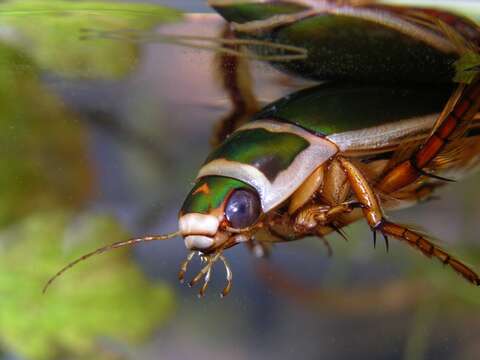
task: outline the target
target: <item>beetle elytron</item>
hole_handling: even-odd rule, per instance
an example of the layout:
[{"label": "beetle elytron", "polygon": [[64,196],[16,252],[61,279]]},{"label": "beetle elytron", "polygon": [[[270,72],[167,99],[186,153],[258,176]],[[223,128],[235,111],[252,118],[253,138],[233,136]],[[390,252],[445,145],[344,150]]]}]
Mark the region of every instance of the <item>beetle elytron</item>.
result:
[{"label": "beetle elytron", "polygon": [[[277,1],[253,0],[217,1],[209,2],[229,23],[223,37],[280,43],[307,49],[307,57],[287,62],[271,62],[274,66],[299,76],[331,82],[292,94],[269,105],[258,111],[239,70],[241,60],[229,53],[219,54],[217,60],[222,68],[224,87],[236,107],[217,129],[215,141],[218,145],[201,167],[194,187],[179,212],[179,231],[168,235],[133,239],[101,248],[71,263],[48,282],[45,288],[57,277],[79,261],[114,248],[145,241],[166,240],[181,234],[190,253],[179,271],[182,280],[193,257],[197,254],[207,263],[189,284],[193,286],[205,278],[199,294],[204,294],[210,280],[213,263],[224,262],[228,283],[221,294],[226,295],[231,289],[232,273],[222,252],[240,242],[260,250],[272,243],[296,240],[311,235],[323,237],[363,217],[376,237],[377,232],[383,234],[388,247],[388,236],[404,241],[427,256],[436,258],[476,285],[480,285],[480,278],[473,270],[427,239],[425,235],[389,220],[383,215],[387,211],[409,206],[426,199],[448,179],[457,179],[473,169],[480,161],[480,86],[477,76],[478,62],[461,67],[465,59],[476,57],[480,43],[480,31],[476,24],[465,18],[439,10],[377,5],[370,2],[293,0]],[[266,51],[254,46],[249,51]],[[460,85],[453,82],[454,77],[461,80]]]}]

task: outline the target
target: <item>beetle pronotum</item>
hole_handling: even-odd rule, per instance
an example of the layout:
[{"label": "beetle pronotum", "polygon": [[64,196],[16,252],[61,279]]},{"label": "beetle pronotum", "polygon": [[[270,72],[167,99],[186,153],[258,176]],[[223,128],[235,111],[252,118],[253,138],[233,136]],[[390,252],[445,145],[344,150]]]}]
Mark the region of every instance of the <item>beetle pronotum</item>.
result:
[{"label": "beetle pronotum", "polygon": [[[192,286],[205,279],[199,295],[204,294],[210,280],[213,264],[220,260],[227,270],[227,284],[222,293],[226,295],[231,289],[232,273],[222,252],[241,242],[260,249],[267,244],[300,239],[312,235],[322,237],[361,218],[365,219],[375,235],[380,232],[388,243],[388,236],[404,241],[427,256],[436,258],[476,285],[480,285],[480,277],[469,267],[430,241],[425,235],[387,219],[384,212],[413,204],[428,198],[436,188],[444,184],[445,177],[457,179],[475,167],[480,159],[480,84],[477,77],[471,84],[453,85],[453,62],[469,51],[478,51],[480,36],[477,26],[468,20],[445,12],[388,6],[318,3],[304,0],[272,1],[211,1],[212,6],[228,20],[236,23],[223,34],[225,38],[238,36],[283,43],[308,49],[308,58],[273,64],[301,76],[336,81],[292,94],[253,114],[257,104],[249,105],[251,95],[247,86],[240,84],[238,72],[223,72],[224,86],[237,108],[221,124],[214,142],[220,144],[209,156],[200,169],[195,186],[187,197],[179,213],[179,230],[172,234],[132,239],[99,249],[71,263],[50,279],[45,288],[68,268],[91,256],[115,248],[147,241],[167,240],[181,234],[190,253],[181,267],[179,278],[183,280],[190,262],[197,253],[205,262],[204,268],[188,283]],[[234,53],[219,54],[219,64],[229,63],[239,70],[240,62]],[[383,46],[391,50],[386,56]]]}]

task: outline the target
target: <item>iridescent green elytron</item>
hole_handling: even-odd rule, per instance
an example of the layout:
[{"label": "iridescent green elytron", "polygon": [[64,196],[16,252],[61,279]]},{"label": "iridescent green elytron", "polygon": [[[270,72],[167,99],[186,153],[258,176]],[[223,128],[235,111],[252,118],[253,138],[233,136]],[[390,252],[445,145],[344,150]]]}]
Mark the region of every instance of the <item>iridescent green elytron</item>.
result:
[{"label": "iridescent green elytron", "polygon": [[429,86],[362,86],[351,84],[336,83],[323,85],[301,91],[274,102],[254,116],[254,120],[269,119],[274,119],[278,121],[292,123],[320,135],[327,135],[383,125],[415,117],[420,117],[439,112],[448,99],[452,90],[451,86],[437,86],[433,88]]}]

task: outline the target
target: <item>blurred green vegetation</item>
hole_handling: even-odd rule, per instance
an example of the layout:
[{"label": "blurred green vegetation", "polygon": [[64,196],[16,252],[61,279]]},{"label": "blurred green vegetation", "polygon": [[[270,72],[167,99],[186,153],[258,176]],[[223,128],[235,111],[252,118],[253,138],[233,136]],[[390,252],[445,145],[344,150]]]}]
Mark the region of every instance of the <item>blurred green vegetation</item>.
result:
[{"label": "blurred green vegetation", "polygon": [[56,212],[47,212],[32,215],[0,232],[0,329],[0,341],[7,349],[30,359],[51,359],[60,354],[81,355],[85,358],[101,358],[98,343],[99,337],[107,337],[128,342],[141,340],[166,319],[171,312],[174,303],[172,294],[164,285],[152,285],[130,259],[126,251],[116,251],[96,259],[94,265],[81,265],[52,286],[45,296],[41,292],[41,287],[49,277],[57,271],[60,265],[114,239],[124,239],[128,236],[114,219],[100,215],[75,216],[61,210]]},{"label": "blurred green vegetation", "polygon": [[101,78],[117,79],[130,73],[139,59],[139,45],[130,42],[105,39],[98,36],[86,37],[92,30],[94,34],[102,31],[127,30],[151,30],[155,26],[180,20],[181,13],[172,9],[155,5],[86,1],[46,0],[12,0],[0,2],[0,22],[4,32],[3,40],[14,45],[29,55],[44,70],[48,70],[66,77]]},{"label": "blurred green vegetation", "polygon": [[479,70],[480,60],[480,55],[472,51],[468,52],[455,63],[456,71],[456,75],[454,80],[457,82],[469,84],[475,79],[478,74]]},{"label": "blurred green vegetation", "polygon": [[36,210],[60,206],[78,208],[87,201],[92,187],[92,174],[87,152],[85,132],[75,114],[68,110],[59,99],[40,83],[38,66],[23,52],[0,43],[0,144],[2,151],[0,164],[0,227],[10,223]]},{"label": "blurred green vegetation", "polygon": [[42,295],[41,290],[47,279],[62,266],[82,254],[102,245],[127,238],[127,234],[116,221],[106,215],[81,212],[91,199],[95,183],[95,176],[89,153],[87,132],[79,116],[65,106],[61,99],[42,83],[41,76],[45,70],[67,77],[116,79],[132,72],[140,57],[139,44],[100,39],[81,39],[85,30],[149,29],[158,24],[178,20],[181,15],[176,11],[154,5],[84,2],[19,0],[0,2],[0,150],[0,269],[0,343],[5,350],[28,359],[52,359],[67,355],[71,358],[107,358],[109,354],[103,353],[98,339],[109,338],[115,341],[137,342],[145,338],[168,318],[174,307],[173,293],[164,285],[150,283],[125,251],[118,251],[98,259],[94,266],[81,266],[52,287],[46,295]]}]

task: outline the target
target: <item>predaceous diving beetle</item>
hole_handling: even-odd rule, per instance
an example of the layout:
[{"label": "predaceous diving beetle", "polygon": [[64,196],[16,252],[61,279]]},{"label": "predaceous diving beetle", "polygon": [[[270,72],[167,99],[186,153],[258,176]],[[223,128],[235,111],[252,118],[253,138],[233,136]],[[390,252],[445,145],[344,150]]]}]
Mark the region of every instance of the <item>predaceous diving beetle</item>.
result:
[{"label": "predaceous diving beetle", "polygon": [[476,285],[480,285],[480,277],[470,268],[430,241],[425,235],[387,219],[384,212],[413,205],[428,198],[439,187],[473,170],[480,160],[480,85],[477,74],[480,64],[468,62],[479,52],[480,34],[478,26],[468,19],[443,11],[376,4],[372,2],[291,0],[286,1],[218,0],[209,2],[228,22],[222,37],[255,41],[248,51],[260,51],[255,42],[264,41],[306,48],[306,58],[283,62],[271,61],[272,65],[294,75],[330,82],[291,94],[261,109],[249,101],[249,88],[241,84],[240,59],[228,52],[217,55],[225,90],[233,101],[234,109],[216,130],[215,148],[200,168],[196,182],[179,212],[179,230],[172,234],[132,239],[96,250],[69,264],[52,278],[45,287],[70,267],[91,256],[115,248],[146,241],[166,240],[181,235],[190,254],[181,266],[180,279],[184,278],[189,263],[197,253],[205,262],[204,268],[188,283],[192,286],[205,279],[199,295],[205,294],[215,261],[224,262],[228,282],[221,295],[229,294],[233,275],[223,252],[236,244],[244,243],[261,252],[272,243],[297,240],[311,235],[322,237],[364,217],[376,237],[377,231],[384,236],[387,247],[389,236],[404,241],[427,256],[436,258]]}]

